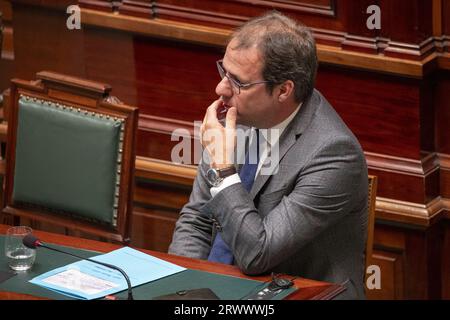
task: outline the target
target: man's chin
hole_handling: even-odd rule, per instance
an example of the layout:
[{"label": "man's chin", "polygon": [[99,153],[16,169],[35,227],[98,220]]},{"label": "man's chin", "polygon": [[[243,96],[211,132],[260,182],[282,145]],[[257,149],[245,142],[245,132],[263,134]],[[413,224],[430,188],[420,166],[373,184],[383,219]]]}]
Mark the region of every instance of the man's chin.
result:
[{"label": "man's chin", "polygon": [[253,121],[247,117],[246,117],[241,114],[237,113],[236,122],[236,124],[248,127],[251,127],[255,126],[254,121]]},{"label": "man's chin", "polygon": [[241,125],[247,125],[244,123],[246,123],[245,119],[244,119],[238,114],[237,113],[236,120],[236,124]]},{"label": "man's chin", "polygon": [[237,118],[236,123],[238,125],[250,127],[252,127],[252,126],[251,122],[247,121],[244,120],[246,119],[243,119]]}]

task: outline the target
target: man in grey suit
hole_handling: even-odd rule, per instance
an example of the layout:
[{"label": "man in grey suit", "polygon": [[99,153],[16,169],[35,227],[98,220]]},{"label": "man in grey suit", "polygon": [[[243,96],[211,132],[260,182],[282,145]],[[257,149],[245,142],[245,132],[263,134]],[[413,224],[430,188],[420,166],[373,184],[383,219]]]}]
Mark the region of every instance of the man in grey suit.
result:
[{"label": "man in grey suit", "polygon": [[[271,12],[246,23],[232,35],[224,56],[217,64],[222,79],[215,89],[220,98],[208,107],[201,129],[201,139],[209,160],[200,163],[189,202],[182,208],[168,253],[237,265],[244,273],[252,275],[273,272],[294,275],[317,280],[346,284],[347,290],[338,298],[351,299],[364,298],[364,252],[367,227],[367,192],[368,174],[363,152],[357,140],[327,101],[314,87],[317,65],[315,42],[309,29],[277,12]],[[249,127],[245,161],[237,164],[236,150],[238,129],[237,124]],[[229,108],[224,127],[217,118],[217,110],[223,104]],[[249,152],[256,143],[257,160],[251,164]],[[275,163],[275,169],[269,174],[263,170],[268,162]],[[272,140],[270,133],[274,130],[280,134]],[[219,133],[213,140],[209,132]]]}]

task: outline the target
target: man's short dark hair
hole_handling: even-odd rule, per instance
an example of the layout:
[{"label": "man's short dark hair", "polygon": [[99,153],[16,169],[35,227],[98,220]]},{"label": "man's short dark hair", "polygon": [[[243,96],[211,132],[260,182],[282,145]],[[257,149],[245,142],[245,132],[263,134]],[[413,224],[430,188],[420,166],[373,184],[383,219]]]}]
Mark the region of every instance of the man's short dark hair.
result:
[{"label": "man's short dark hair", "polygon": [[234,39],[237,40],[237,45],[231,49],[246,49],[255,46],[259,49],[263,59],[263,67],[262,74],[265,80],[270,82],[266,86],[271,94],[275,85],[283,83],[288,80],[294,81],[295,87],[295,100],[299,103],[304,101],[312,92],[314,88],[317,69],[317,57],[315,41],[309,28],[276,11],[272,11],[262,16],[254,18],[248,21],[234,32],[230,41]]}]

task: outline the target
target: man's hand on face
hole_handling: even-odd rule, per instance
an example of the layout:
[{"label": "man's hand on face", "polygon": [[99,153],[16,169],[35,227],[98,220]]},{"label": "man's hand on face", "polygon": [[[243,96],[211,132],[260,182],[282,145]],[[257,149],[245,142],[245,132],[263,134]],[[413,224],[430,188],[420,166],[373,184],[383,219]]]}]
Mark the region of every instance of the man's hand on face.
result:
[{"label": "man's hand on face", "polygon": [[235,107],[229,109],[226,116],[226,125],[224,128],[217,118],[217,109],[223,103],[219,98],[209,106],[207,110],[200,130],[200,136],[203,147],[208,151],[211,161],[211,167],[218,169],[228,168],[234,164],[234,155],[236,143],[236,115],[237,111]]}]

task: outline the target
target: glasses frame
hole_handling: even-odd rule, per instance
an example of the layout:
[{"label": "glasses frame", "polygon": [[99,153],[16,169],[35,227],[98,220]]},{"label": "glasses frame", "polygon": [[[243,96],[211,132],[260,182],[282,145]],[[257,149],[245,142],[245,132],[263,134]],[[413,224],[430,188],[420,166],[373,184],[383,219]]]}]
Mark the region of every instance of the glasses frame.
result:
[{"label": "glasses frame", "polygon": [[222,80],[225,76],[231,84],[231,87],[234,89],[235,93],[239,94],[241,93],[241,89],[246,89],[252,86],[257,84],[270,83],[270,81],[263,80],[259,81],[252,82],[246,83],[242,83],[235,79],[231,77],[230,78],[229,72],[224,69],[223,64],[223,59],[221,59],[216,61],[216,63],[219,74]]}]

